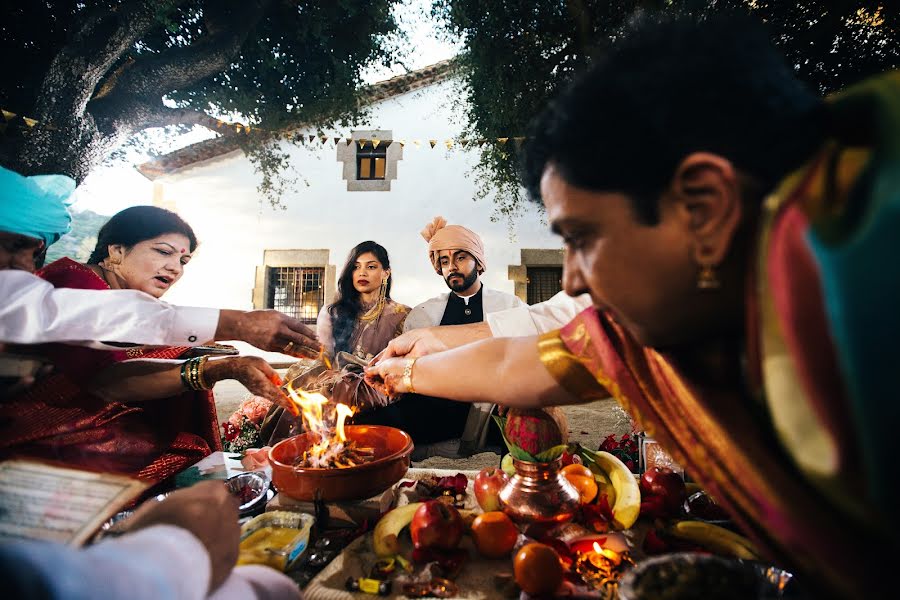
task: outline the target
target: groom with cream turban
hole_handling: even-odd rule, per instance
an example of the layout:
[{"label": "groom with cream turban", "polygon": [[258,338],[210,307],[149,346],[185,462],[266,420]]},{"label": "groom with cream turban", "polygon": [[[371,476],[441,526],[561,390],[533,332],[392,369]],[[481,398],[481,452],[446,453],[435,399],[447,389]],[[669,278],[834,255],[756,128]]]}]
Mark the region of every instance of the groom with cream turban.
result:
[{"label": "groom with cream turban", "polygon": [[457,325],[482,322],[486,314],[524,305],[519,298],[511,294],[485,288],[479,278],[486,269],[485,251],[481,237],[467,228],[459,225],[447,225],[446,220],[438,216],[420,233],[428,243],[429,258],[437,274],[442,276],[451,291],[430,299],[416,306],[409,314],[404,325],[404,331],[440,325]]},{"label": "groom with cream turban", "polygon": [[[460,325],[482,322],[486,314],[526,305],[519,298],[511,294],[485,288],[479,277],[486,269],[485,251],[481,237],[461,225],[448,225],[443,217],[436,217],[421,233],[428,243],[429,258],[437,274],[441,276],[451,291],[425,301],[410,311],[404,325],[404,331],[433,326]],[[419,452],[427,451],[420,459],[432,453],[424,445],[459,439],[459,444],[450,455],[465,455],[487,444],[500,444],[499,431],[489,436],[491,404],[469,405],[449,400],[410,393],[384,408],[357,416],[353,422],[396,426],[411,435]],[[435,447],[437,453],[443,453]]]}]

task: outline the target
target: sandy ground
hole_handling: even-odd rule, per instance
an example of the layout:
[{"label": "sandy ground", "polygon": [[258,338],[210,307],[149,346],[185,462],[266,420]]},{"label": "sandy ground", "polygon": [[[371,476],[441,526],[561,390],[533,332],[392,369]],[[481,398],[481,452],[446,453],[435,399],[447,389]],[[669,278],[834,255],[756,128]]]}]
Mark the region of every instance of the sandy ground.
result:
[{"label": "sandy ground", "polygon": [[[627,433],[630,427],[628,417],[611,398],[581,405],[562,407],[568,419],[570,441],[577,441],[590,448],[597,448],[606,435]],[[453,441],[424,448],[418,448],[413,456],[413,466],[442,469],[478,469],[488,466],[499,465],[500,457],[499,450],[483,452],[460,458],[456,452],[458,444]],[[226,420],[249,393],[236,381],[229,380],[220,382],[214,388],[219,422]],[[279,370],[280,374],[284,375],[284,370]]]}]

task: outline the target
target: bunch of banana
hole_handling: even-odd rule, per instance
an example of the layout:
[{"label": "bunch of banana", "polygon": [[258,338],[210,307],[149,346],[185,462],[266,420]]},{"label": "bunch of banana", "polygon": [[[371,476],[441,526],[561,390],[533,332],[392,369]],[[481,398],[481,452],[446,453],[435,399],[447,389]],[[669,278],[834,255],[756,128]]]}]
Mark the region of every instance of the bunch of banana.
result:
[{"label": "bunch of banana", "polygon": [[613,515],[613,525],[619,529],[628,529],[634,524],[638,517],[640,510],[641,496],[637,480],[625,464],[613,454],[603,451],[592,451],[580,446],[577,451],[586,466],[591,469],[600,489],[600,493],[606,493]]},{"label": "bunch of banana", "polygon": [[690,542],[701,546],[717,554],[729,556],[741,559],[758,560],[760,555],[750,540],[739,534],[720,526],[700,521],[683,520],[673,523],[666,529],[666,533],[672,537]]},{"label": "bunch of banana", "polygon": [[375,554],[379,557],[389,557],[399,554],[400,548],[398,537],[403,528],[410,524],[417,509],[423,503],[416,502],[397,507],[382,516],[376,525],[373,534],[373,547]]}]

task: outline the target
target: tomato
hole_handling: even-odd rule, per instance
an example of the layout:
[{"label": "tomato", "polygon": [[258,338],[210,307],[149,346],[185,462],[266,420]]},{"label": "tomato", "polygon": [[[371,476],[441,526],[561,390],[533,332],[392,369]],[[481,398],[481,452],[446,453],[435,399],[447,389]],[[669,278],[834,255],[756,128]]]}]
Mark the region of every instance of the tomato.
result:
[{"label": "tomato", "polygon": [[477,516],[474,520],[471,527],[471,534],[476,547],[480,554],[489,558],[500,558],[508,556],[514,548],[519,532],[516,526],[505,513],[498,511],[490,511]]},{"label": "tomato", "polygon": [[529,543],[522,547],[516,554],[513,561],[515,581],[523,591],[532,596],[546,596],[553,595],[563,581],[563,569],[556,551],[547,545],[539,543]]}]

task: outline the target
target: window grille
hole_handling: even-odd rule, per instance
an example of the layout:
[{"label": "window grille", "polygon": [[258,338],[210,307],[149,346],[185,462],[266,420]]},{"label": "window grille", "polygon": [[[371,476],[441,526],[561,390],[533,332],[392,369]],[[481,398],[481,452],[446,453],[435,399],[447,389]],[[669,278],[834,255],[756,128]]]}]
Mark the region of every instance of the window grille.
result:
[{"label": "window grille", "polygon": [[377,147],[370,141],[364,143],[361,148],[357,142],[357,180],[385,180],[386,160],[388,142],[382,141]]},{"label": "window grille", "polygon": [[549,299],[562,289],[562,267],[529,267],[527,269],[527,303],[530,305],[542,302]]},{"label": "window grille", "polygon": [[275,309],[293,317],[300,319],[303,323],[312,324],[316,322],[318,314],[324,303],[324,267],[267,267],[267,307]]}]

